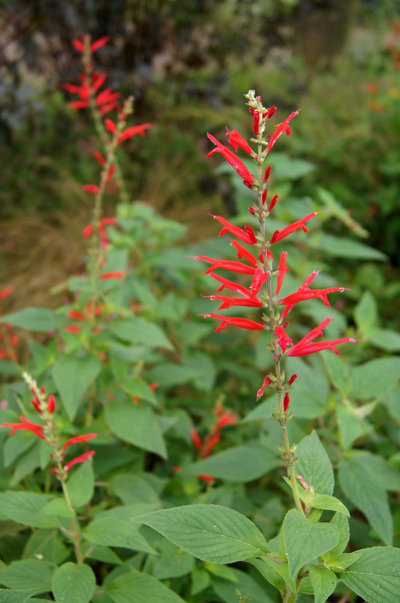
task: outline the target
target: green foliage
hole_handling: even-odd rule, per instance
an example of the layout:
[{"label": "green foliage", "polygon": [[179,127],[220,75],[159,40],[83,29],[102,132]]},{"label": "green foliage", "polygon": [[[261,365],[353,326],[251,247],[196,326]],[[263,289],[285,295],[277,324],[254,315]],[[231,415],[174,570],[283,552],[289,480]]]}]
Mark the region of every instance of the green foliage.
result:
[{"label": "green foliage", "polygon": [[69,600],[79,603],[89,603],[92,597],[96,582],[94,573],[88,565],[79,565],[69,562],[58,568],[54,574],[52,580],[52,589],[57,603],[62,603]]}]

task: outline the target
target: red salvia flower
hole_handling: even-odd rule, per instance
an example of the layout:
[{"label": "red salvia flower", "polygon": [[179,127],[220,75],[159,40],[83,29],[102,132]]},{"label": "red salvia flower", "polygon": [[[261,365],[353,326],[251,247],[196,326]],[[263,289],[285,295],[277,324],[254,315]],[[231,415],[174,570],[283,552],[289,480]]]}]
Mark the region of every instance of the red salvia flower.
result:
[{"label": "red salvia flower", "polygon": [[47,409],[48,413],[53,414],[54,414],[56,406],[56,400],[54,395],[50,395],[48,398],[48,405]]},{"label": "red salvia flower", "polygon": [[104,123],[105,123],[106,130],[110,133],[113,134],[116,132],[117,128],[117,127],[113,121],[108,118],[106,118]]},{"label": "red salvia flower", "polygon": [[222,236],[228,232],[243,242],[249,245],[253,245],[258,242],[251,227],[246,225],[244,230],[231,224],[221,216],[217,216],[210,214],[213,218],[218,220],[224,226],[220,232],[218,236]]},{"label": "red salvia flower", "polygon": [[218,431],[225,427],[229,425],[236,425],[237,421],[240,417],[237,415],[232,415],[230,410],[226,410],[221,416],[218,421],[215,427],[215,431]]},{"label": "red salvia flower", "polygon": [[89,226],[86,226],[83,232],[83,235],[85,238],[89,238],[93,232],[94,229],[92,225],[87,225]]},{"label": "red salvia flower", "polygon": [[152,124],[147,123],[139,125],[128,128],[123,132],[121,134],[118,138],[118,144],[126,140],[133,138],[137,134],[144,138],[145,134],[145,131],[153,126],[152,125]]},{"label": "red salvia flower", "polygon": [[92,433],[88,434],[74,437],[69,439],[63,444],[62,449],[64,450],[70,446],[79,443],[84,443],[88,441],[97,437],[97,433]]},{"label": "red salvia flower", "polygon": [[213,265],[209,268],[208,268],[205,274],[208,274],[218,269],[223,269],[234,272],[240,274],[254,274],[255,268],[246,265],[239,262],[231,261],[218,260],[206,257],[208,256],[198,255],[200,256],[189,256],[196,260],[204,261]]},{"label": "red salvia flower", "polygon": [[231,244],[234,246],[237,251],[238,259],[242,259],[243,258],[247,260],[253,267],[257,267],[257,262],[256,258],[237,241],[233,240],[231,240]]},{"label": "red salvia flower", "polygon": [[72,42],[73,45],[78,52],[83,53],[84,53],[85,48],[83,43],[79,40],[77,39],[73,39]]},{"label": "red salvia flower", "polygon": [[81,331],[81,327],[68,325],[70,326],[66,326],[62,329],[66,332],[73,334],[79,334]]},{"label": "red salvia flower", "polygon": [[222,321],[221,325],[217,328],[215,332],[218,332],[226,328],[227,325],[237,326],[238,327],[249,330],[264,330],[264,323],[257,323],[254,321],[247,319],[231,317],[225,317],[217,315],[212,313],[208,315],[199,315],[205,318],[214,318],[218,320]]},{"label": "red salvia flower", "polygon": [[278,196],[276,193],[273,198],[268,208],[268,212],[271,213],[271,212],[275,206],[278,200]]},{"label": "red salvia flower", "polygon": [[100,152],[96,151],[94,152],[94,156],[100,165],[100,166],[104,166],[105,162],[105,161]]},{"label": "red salvia flower", "polygon": [[284,412],[286,412],[289,408],[290,400],[289,395],[290,394],[286,392],[284,398]]},{"label": "red salvia flower", "polygon": [[294,293],[282,299],[279,303],[283,305],[289,305],[292,307],[299,302],[317,298],[321,300],[326,306],[330,308],[330,305],[327,296],[328,293],[338,292],[342,293],[348,289],[341,287],[333,287],[328,289],[318,290],[301,289]]},{"label": "red salvia flower", "polygon": [[14,289],[14,287],[10,285],[11,286],[8,286],[0,292],[0,301],[4,299],[13,293]]},{"label": "red salvia flower", "polygon": [[197,450],[200,451],[202,448],[203,444],[196,430],[197,429],[192,428],[190,431],[191,437],[194,444]]},{"label": "red salvia flower", "polygon": [[67,315],[68,317],[73,319],[80,320],[85,320],[85,315],[80,312],[72,310],[67,313]]},{"label": "red salvia flower", "polygon": [[242,136],[238,134],[237,130],[230,131],[226,127],[228,139],[228,143],[234,148],[235,152],[237,152],[239,147],[245,152],[249,155],[252,155],[252,150],[247,142]]},{"label": "red salvia flower", "polygon": [[82,189],[92,194],[97,195],[99,192],[99,187],[96,185],[92,185],[88,184],[90,185],[83,185]]},{"label": "red salvia flower", "polygon": [[267,376],[265,376],[262,387],[258,390],[257,395],[257,401],[259,401],[263,395],[264,391],[265,391],[266,387],[272,384],[272,380]]},{"label": "red salvia flower", "polygon": [[106,79],[106,75],[104,74],[100,74],[96,72],[95,71],[92,75],[92,87],[95,93],[96,92],[97,92],[104,83]]},{"label": "red salvia flower", "polygon": [[269,277],[269,273],[263,271],[260,267],[255,270],[252,283],[251,282],[250,288],[252,292],[252,296],[256,296],[262,288],[262,287],[268,279]]},{"label": "red salvia flower", "polygon": [[116,272],[111,272],[103,274],[100,277],[101,280],[117,279],[121,281],[122,281],[125,276],[127,273],[127,271],[114,271]]},{"label": "red salvia flower", "polygon": [[271,173],[271,169],[272,169],[270,165],[266,170],[264,176],[264,183],[267,183]]},{"label": "red salvia flower", "polygon": [[215,481],[214,478],[211,477],[206,475],[198,475],[197,477],[201,480],[207,483],[208,484],[213,483]]},{"label": "red salvia flower", "polygon": [[286,265],[287,252],[282,252],[281,254],[280,263],[278,267],[277,287],[276,288],[275,295],[278,296],[286,274],[289,271]]},{"label": "red salvia flower", "polygon": [[284,354],[287,348],[287,347],[291,345],[292,341],[281,326],[276,326],[275,329],[275,334],[278,338],[278,344],[281,348]]},{"label": "red salvia flower", "polygon": [[118,93],[114,93],[111,88],[105,88],[96,98],[96,105],[99,106],[116,101],[120,96],[120,94]]},{"label": "red salvia flower", "polygon": [[271,137],[267,149],[267,155],[271,151],[276,142],[281,135],[285,132],[290,136],[290,128],[288,124],[293,118],[299,114],[299,110],[294,112],[281,124],[277,127],[274,133]]},{"label": "red salvia flower", "polygon": [[207,458],[211,453],[214,447],[219,443],[221,435],[220,432],[216,432],[211,436],[209,440],[205,446],[203,452],[202,450],[201,457],[203,458]]},{"label": "red salvia flower", "polygon": [[78,457],[67,463],[64,467],[65,472],[69,472],[71,468],[75,465],[86,461],[90,459],[95,453],[95,451],[90,451]]},{"label": "red salvia flower", "polygon": [[25,431],[31,431],[35,435],[41,439],[45,440],[46,439],[42,432],[43,428],[42,426],[35,424],[30,422],[22,416],[20,416],[21,423],[17,424],[9,423],[5,423],[0,426],[1,427],[11,428],[12,430],[9,435],[11,436],[15,434],[18,430]]},{"label": "red salvia flower", "polygon": [[107,44],[111,37],[105,36],[96,41],[92,43],[90,47],[90,51],[93,53],[94,52],[105,45],[106,44]]},{"label": "red salvia flower", "polygon": [[275,231],[270,241],[271,244],[275,243],[283,239],[294,232],[300,229],[307,233],[307,229],[304,224],[313,218],[321,212],[313,212],[313,213],[295,222],[284,228],[280,231]]},{"label": "red salvia flower", "polygon": [[211,151],[207,156],[207,159],[216,153],[221,153],[223,156],[239,175],[243,180],[243,181],[251,186],[255,179],[253,175],[249,171],[245,165],[234,153],[224,146],[215,138],[211,134],[207,133],[208,138],[216,145],[216,148]]},{"label": "red salvia flower", "polygon": [[288,386],[292,385],[297,378],[297,374],[293,374],[288,381]]},{"label": "red salvia flower", "polygon": [[207,297],[213,301],[221,301],[223,302],[218,309],[219,311],[224,309],[228,309],[231,307],[258,307],[258,308],[262,307],[262,303],[260,299],[256,297],[253,299],[234,298],[226,297],[218,295],[213,295],[209,296],[203,296]]},{"label": "red salvia flower", "polygon": [[221,292],[225,288],[226,288],[240,294],[246,298],[253,298],[252,292],[248,290],[244,287],[232,281],[230,281],[213,273],[209,274],[214,280],[222,284],[218,289],[218,292]]}]

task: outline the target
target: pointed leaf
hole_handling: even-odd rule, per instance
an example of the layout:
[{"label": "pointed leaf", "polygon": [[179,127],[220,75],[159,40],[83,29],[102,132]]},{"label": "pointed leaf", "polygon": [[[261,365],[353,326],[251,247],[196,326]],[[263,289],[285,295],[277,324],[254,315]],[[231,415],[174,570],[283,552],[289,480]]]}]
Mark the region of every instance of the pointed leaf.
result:
[{"label": "pointed leaf", "polygon": [[312,565],[310,568],[310,578],[314,591],[315,599],[315,603],[325,603],[328,598],[335,590],[337,582],[337,578],[334,572],[327,568],[317,567]]},{"label": "pointed leaf", "polygon": [[0,495],[0,510],[4,513],[11,519],[24,525],[39,528],[50,528],[59,526],[59,520],[54,516],[50,516],[42,514],[42,510],[49,498],[49,497],[38,494],[26,492],[15,492],[9,491]]},{"label": "pointed leaf", "polygon": [[117,578],[110,584],[106,587],[106,593],[113,599],[114,603],[184,603],[184,601],[174,592],[169,589],[159,581],[151,576],[132,569],[129,572]]},{"label": "pointed leaf", "polygon": [[100,517],[91,522],[84,530],[83,534],[86,539],[91,542],[100,545],[115,547],[123,547],[138,551],[143,551],[149,553],[155,553],[152,548],[138,531],[137,524],[117,517]]},{"label": "pointed leaf", "polygon": [[30,560],[14,561],[11,565],[0,571],[0,583],[10,588],[17,589],[37,589],[37,594],[50,591],[51,589],[51,581],[55,566],[51,563],[43,561],[28,559]]},{"label": "pointed leaf", "polygon": [[334,479],[332,465],[326,452],[315,431],[301,441],[296,450],[296,454],[299,458],[296,468],[297,473],[301,475],[310,487],[313,486],[317,494],[323,494],[332,495],[334,487]]},{"label": "pointed leaf", "polygon": [[53,368],[53,378],[65,406],[68,415],[71,421],[74,419],[81,399],[91,384],[98,376],[102,367],[102,361],[96,356],[88,356],[85,358],[78,358],[74,356],[60,355]]},{"label": "pointed leaf", "polygon": [[339,533],[339,541],[335,547],[330,551],[330,555],[338,555],[344,551],[349,541],[350,536],[349,523],[348,518],[344,515],[340,513],[336,513],[332,519],[330,523],[336,527]]},{"label": "pointed leaf", "polygon": [[51,310],[42,308],[28,307],[11,314],[0,316],[0,324],[8,324],[32,331],[51,331],[57,329],[63,322],[63,318],[54,314]]},{"label": "pointed leaf", "polygon": [[339,533],[334,525],[326,523],[312,523],[298,511],[292,508],[286,515],[283,524],[283,537],[289,565],[290,577],[294,581],[299,571],[305,564],[318,557],[328,552],[336,546],[339,541]]},{"label": "pointed leaf", "polygon": [[141,344],[151,348],[162,348],[173,351],[174,347],[159,326],[144,319],[139,317],[131,317],[126,319],[117,320],[111,321],[109,328],[111,332],[121,339],[133,343]]},{"label": "pointed leaf", "polygon": [[258,557],[268,552],[266,542],[258,528],[246,517],[231,509],[216,505],[194,505],[158,511],[135,519],[153,528],[185,551],[200,559],[211,563],[224,564],[233,563],[237,561]]},{"label": "pointed leaf", "polygon": [[343,503],[338,499],[334,497],[326,495],[317,494],[311,501],[311,507],[319,509],[335,511],[343,514],[350,518],[350,513]]},{"label": "pointed leaf", "polygon": [[81,507],[90,501],[93,495],[94,489],[94,477],[92,463],[90,460],[83,463],[68,477],[67,484],[67,488],[71,501],[72,506],[75,508]]},{"label": "pointed leaf", "polygon": [[20,590],[8,590],[0,589],[0,603],[26,603],[30,599],[31,595],[37,593],[37,589],[27,590],[22,591]]},{"label": "pointed leaf", "polygon": [[58,568],[54,574],[52,582],[52,589],[57,603],[65,603],[69,602],[80,603],[89,603],[92,597],[96,584],[96,580],[93,571],[88,565],[84,564],[79,565],[71,562],[69,562]]}]

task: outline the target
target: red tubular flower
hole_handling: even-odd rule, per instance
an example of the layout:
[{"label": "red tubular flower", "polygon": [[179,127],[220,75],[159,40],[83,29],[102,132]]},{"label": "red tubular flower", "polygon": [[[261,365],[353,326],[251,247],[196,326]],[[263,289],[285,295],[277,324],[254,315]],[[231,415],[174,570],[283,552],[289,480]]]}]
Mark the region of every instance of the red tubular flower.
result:
[{"label": "red tubular flower", "polygon": [[103,274],[100,277],[101,280],[118,279],[118,280],[122,281],[125,276],[127,273],[127,271],[119,271],[117,272],[111,272]]},{"label": "red tubular flower", "polygon": [[267,118],[270,119],[272,118],[275,113],[277,109],[278,108],[274,106],[274,107],[269,108],[267,114]]},{"label": "red tubular flower", "polygon": [[254,321],[247,319],[231,317],[225,317],[214,314],[210,314],[208,315],[199,315],[205,318],[214,318],[218,320],[222,321],[221,325],[217,328],[215,332],[218,332],[226,328],[227,325],[237,326],[238,327],[249,330],[264,330],[264,323],[257,323]]},{"label": "red tubular flower", "polygon": [[295,222],[284,228],[280,231],[275,231],[270,241],[271,244],[278,242],[299,229],[301,229],[307,233],[307,229],[304,224],[313,218],[321,212],[313,212],[313,213]]},{"label": "red tubular flower", "polygon": [[36,396],[36,399],[31,399],[30,401],[33,406],[38,413],[41,414],[42,414],[42,412],[40,408],[39,402]]},{"label": "red tubular flower", "polygon": [[85,238],[89,238],[93,232],[93,230],[94,230],[92,225],[87,225],[83,231],[83,235]]},{"label": "red tubular flower", "polygon": [[101,220],[99,226],[101,228],[107,225],[114,225],[117,223],[117,219],[115,218],[105,218]]},{"label": "red tubular flower", "polygon": [[257,298],[251,299],[233,298],[216,295],[212,295],[203,297],[207,297],[213,301],[221,301],[223,302],[218,309],[219,311],[224,309],[228,309],[231,307],[258,307],[258,308],[262,307],[262,302]]},{"label": "red tubular flower", "polygon": [[253,207],[249,207],[248,210],[254,217],[255,215],[255,209]]},{"label": "red tubular flower", "polygon": [[245,152],[249,155],[252,155],[252,150],[247,142],[242,136],[238,134],[237,130],[230,131],[226,127],[228,139],[228,143],[234,148],[235,152],[237,152],[239,147]]},{"label": "red tubular flower", "polygon": [[299,110],[294,112],[281,124],[276,128],[275,133],[271,137],[267,149],[267,155],[271,151],[274,145],[280,136],[285,132],[290,136],[290,129],[288,124],[293,118],[299,114]]},{"label": "red tubular flower", "polygon": [[72,42],[73,45],[78,52],[83,53],[84,53],[85,48],[83,43],[79,40],[77,39],[73,39]]},{"label": "red tubular flower", "polygon": [[271,213],[272,209],[274,208],[276,204],[278,199],[278,195],[276,194],[273,198],[268,208],[268,212]]},{"label": "red tubular flower", "polygon": [[67,315],[68,317],[73,319],[80,320],[85,320],[85,315],[80,312],[72,310],[67,313]]},{"label": "red tubular flower", "polygon": [[118,107],[118,101],[114,101],[102,106],[99,110],[100,117],[101,116],[102,116],[114,109]]},{"label": "red tubular flower", "polygon": [[99,187],[96,185],[92,185],[88,184],[90,185],[83,185],[82,189],[92,194],[97,195],[99,192]]},{"label": "red tubular flower", "polygon": [[92,43],[90,47],[90,51],[93,53],[94,52],[105,45],[106,44],[107,44],[111,37],[105,36]]},{"label": "red tubular flower", "polygon": [[75,326],[66,326],[62,329],[66,332],[73,334],[79,334],[81,330],[81,327]]},{"label": "red tubular flower", "polygon": [[197,261],[197,260],[201,260],[213,265],[209,268],[208,268],[205,274],[208,274],[218,269],[223,269],[234,272],[238,274],[254,274],[255,268],[246,265],[239,262],[218,260],[199,255],[200,256],[190,256]]},{"label": "red tubular flower", "polygon": [[262,387],[258,390],[257,395],[257,401],[259,401],[263,395],[264,391],[265,391],[266,387],[272,384],[272,380],[267,376],[265,376]]},{"label": "red tubular flower", "polygon": [[106,130],[110,133],[113,134],[116,132],[117,128],[114,122],[111,120],[107,118],[106,118],[104,123],[105,123]]},{"label": "red tubular flower", "polygon": [[302,486],[305,490],[309,490],[310,489],[308,484],[307,483],[301,475],[297,475],[294,477],[299,480]]},{"label": "red tubular flower", "polygon": [[281,326],[276,326],[275,329],[275,334],[278,338],[278,344],[281,348],[284,354],[288,346],[292,345],[292,341]]},{"label": "red tubular flower", "polygon": [[218,421],[215,427],[216,432],[229,425],[236,425],[238,418],[239,420],[239,415],[232,415],[230,410],[226,410],[221,416]]},{"label": "red tubular flower", "polygon": [[277,296],[279,293],[285,277],[286,273],[289,271],[286,265],[287,252],[282,252],[281,254],[280,263],[278,267],[278,271],[277,284],[275,295]]},{"label": "red tubular flower", "polygon": [[279,303],[283,305],[289,305],[292,307],[298,303],[302,301],[318,298],[328,307],[330,308],[329,302],[327,298],[327,294],[334,292],[338,292],[342,293],[348,289],[341,287],[334,287],[328,289],[318,290],[300,289],[295,293],[288,296],[282,299]]},{"label": "red tubular flower", "polygon": [[97,437],[97,433],[92,433],[88,434],[74,437],[69,439],[63,444],[62,449],[63,450],[64,450],[70,446],[79,443],[84,443],[88,441]]},{"label": "red tubular flower", "polygon": [[288,381],[288,386],[292,385],[297,378],[297,374],[293,374]]},{"label": "red tubular flower", "polygon": [[218,275],[212,273],[208,275],[221,284],[222,285],[218,288],[218,292],[221,292],[225,288],[226,288],[240,294],[246,298],[253,298],[252,292],[248,290],[244,287],[236,283],[223,278]]},{"label": "red tubular flower", "polygon": [[254,109],[255,108],[250,107],[249,110],[253,118],[253,132],[256,137],[259,133],[259,112]]},{"label": "red tubular flower", "polygon": [[[307,290],[309,286],[318,275],[320,272],[320,270],[316,271],[313,271],[303,284],[299,289],[298,291],[303,290]],[[284,319],[294,306],[295,305],[287,305],[283,311],[280,318]]]},{"label": "red tubular flower", "polygon": [[340,339],[331,341],[316,343],[311,343],[306,346],[299,348],[295,346],[289,351],[288,356],[296,357],[309,355],[321,351],[328,350],[332,350],[335,354],[340,355],[340,353],[335,346],[340,345],[346,343],[354,343],[357,341],[352,338],[344,338]]},{"label": "red tubular flower", "polygon": [[231,244],[234,246],[238,253],[238,259],[242,259],[243,258],[247,260],[253,267],[257,267],[257,261],[255,257],[248,251],[238,242],[234,240],[231,240]]},{"label": "red tubular flower", "polygon": [[266,201],[268,193],[268,189],[265,189],[262,195],[262,205],[264,205]]},{"label": "red tubular flower", "polygon": [[271,173],[271,169],[272,169],[270,165],[266,170],[264,176],[264,183],[267,183]]},{"label": "red tubular flower", "polygon": [[38,425],[30,422],[22,416],[20,416],[21,424],[5,423],[0,425],[3,429],[4,427],[13,429],[12,430],[9,435],[11,436],[15,434],[15,432],[20,430],[31,431],[35,435],[41,439],[46,440],[46,439],[42,432],[43,426]]},{"label": "red tubular flower", "polygon": [[269,274],[268,272],[264,272],[262,268],[258,267],[260,268],[257,268],[254,274],[252,284],[251,282],[250,288],[252,292],[252,296],[256,296],[259,292],[264,284],[268,279],[269,278]]},{"label": "red tubular flower", "polygon": [[56,400],[54,395],[50,395],[48,398],[48,407],[47,409],[49,414],[54,414],[56,406]]},{"label": "red tubular flower", "polygon": [[10,285],[11,286],[8,286],[0,292],[0,301],[11,295],[14,290],[14,287]]},{"label": "red tubular flower", "polygon": [[97,92],[104,83],[106,79],[106,75],[104,74],[100,74],[96,72],[95,71],[92,75],[92,87],[95,93],[96,92]]},{"label": "red tubular flower", "polygon": [[245,165],[234,153],[224,146],[214,137],[211,134],[207,133],[208,138],[216,145],[216,148],[211,151],[207,156],[207,159],[215,153],[221,153],[223,156],[239,175],[243,179],[244,183],[246,183],[251,186],[255,179],[255,178],[249,171]]},{"label": "red tubular flower", "polygon": [[286,412],[288,410],[290,402],[289,393],[286,392],[284,398],[284,402],[283,406],[284,408],[284,412]]},{"label": "red tubular flower", "polygon": [[208,484],[213,483],[215,481],[214,478],[211,477],[206,475],[198,475],[197,477],[201,480],[207,483]]},{"label": "red tubular flower", "polygon": [[95,451],[90,451],[74,459],[68,463],[64,466],[64,470],[68,473],[73,466],[80,463],[84,462],[90,459],[95,453]]},{"label": "red tubular flower", "polygon": [[203,444],[196,430],[197,429],[192,428],[190,431],[190,433],[193,443],[198,451],[200,451],[202,448]]},{"label": "red tubular flower", "polygon": [[249,226],[245,226],[244,230],[231,224],[221,216],[217,216],[210,214],[213,218],[219,220],[224,227],[220,232],[218,236],[222,236],[228,232],[243,242],[249,245],[253,245],[258,242],[251,227]]},{"label": "red tubular flower", "polygon": [[114,93],[111,88],[105,88],[96,98],[96,105],[99,106],[114,102],[115,101],[120,97],[120,93]]},{"label": "red tubular flower", "polygon": [[152,125],[152,124],[147,123],[139,125],[128,128],[123,132],[121,134],[118,138],[118,144],[119,144],[124,141],[132,138],[137,134],[144,138],[145,135],[145,131],[153,126]]},{"label": "red tubular flower", "polygon": [[105,161],[100,152],[96,151],[94,152],[94,156],[100,165],[100,166],[104,166],[105,162]]},{"label": "red tubular flower", "polygon": [[220,432],[218,432],[213,434],[210,438],[203,451],[201,454],[201,458],[206,458],[209,456],[213,449],[219,442],[221,436]]},{"label": "red tubular flower", "polygon": [[75,111],[79,110],[80,109],[85,109],[89,107],[89,105],[88,101],[73,101],[67,104]]}]

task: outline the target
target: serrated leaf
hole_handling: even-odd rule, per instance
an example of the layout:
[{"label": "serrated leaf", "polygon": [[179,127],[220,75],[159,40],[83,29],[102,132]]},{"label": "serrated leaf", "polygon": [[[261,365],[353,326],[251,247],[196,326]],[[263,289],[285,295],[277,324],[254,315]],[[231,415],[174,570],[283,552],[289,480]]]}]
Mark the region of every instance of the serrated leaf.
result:
[{"label": "serrated leaf", "polygon": [[142,344],[150,348],[161,348],[173,351],[174,347],[159,326],[144,319],[139,317],[130,317],[130,318],[112,321],[109,326],[110,331],[115,335],[121,339],[133,343]]},{"label": "serrated leaf", "polygon": [[389,358],[382,358],[368,362],[360,366],[354,368],[352,374],[352,386],[349,396],[358,399],[370,399],[381,395],[395,385],[399,379],[400,371],[400,358],[395,357]]},{"label": "serrated leaf", "polygon": [[132,522],[116,517],[101,517],[94,520],[84,529],[83,534],[87,540],[95,544],[106,546],[127,548],[138,551],[143,551],[149,553],[155,552],[152,548],[138,531],[137,526]]},{"label": "serrated leaf", "polygon": [[53,368],[53,378],[61,397],[68,415],[71,421],[75,418],[81,399],[91,384],[98,376],[102,367],[102,361],[96,356],[88,356],[85,358],[78,358],[74,356],[60,355],[57,360]]},{"label": "serrated leaf", "polygon": [[248,519],[244,516],[231,509],[215,505],[193,505],[158,511],[134,519],[153,528],[185,551],[200,559],[211,563],[226,564],[260,556],[268,552],[266,542],[258,528]]},{"label": "serrated leaf", "polygon": [[267,581],[280,591],[284,593],[284,583],[282,578],[278,572],[275,568],[278,568],[276,562],[268,558],[264,557],[261,559],[255,559],[247,560],[247,562],[254,566]]},{"label": "serrated leaf", "polygon": [[311,507],[319,509],[328,510],[334,511],[345,515],[350,518],[350,513],[344,504],[338,499],[332,496],[326,495],[317,494],[311,501]]},{"label": "serrated leaf", "polygon": [[316,494],[323,494],[332,495],[334,487],[334,479],[332,465],[326,452],[315,431],[301,441],[296,450],[296,455],[298,459],[296,470],[298,474],[302,475],[309,487],[313,486]]},{"label": "serrated leaf", "polygon": [[328,552],[336,546],[339,541],[339,533],[335,526],[329,523],[312,523],[296,509],[292,509],[286,515],[283,524],[283,538],[289,566],[290,578],[294,581],[299,571],[304,565]]},{"label": "serrated leaf", "polygon": [[105,408],[105,415],[108,425],[113,433],[123,440],[149,451],[154,452],[164,458],[168,458],[163,437],[159,425],[153,412],[149,406],[144,404],[135,405],[131,402],[109,403]]},{"label": "serrated leaf", "polygon": [[45,505],[49,497],[38,494],[26,492],[13,492],[9,491],[0,495],[0,510],[10,518],[19,523],[33,527],[40,528],[50,528],[59,526],[59,520],[55,517],[47,516],[42,514],[42,509]]},{"label": "serrated leaf", "polygon": [[17,589],[37,589],[37,594],[51,591],[51,584],[52,574],[55,568],[54,564],[44,561],[35,560],[29,559],[30,560],[14,561],[11,565],[0,571],[0,583],[10,588]]},{"label": "serrated leaf", "polygon": [[327,559],[326,564],[335,569],[335,571],[341,571],[348,568],[356,562],[360,556],[360,552],[358,551],[351,553],[347,553],[331,556],[332,551],[324,558]]},{"label": "serrated leaf", "polygon": [[399,603],[400,599],[400,549],[389,547],[373,547],[373,548],[361,550],[359,559],[339,576],[339,579],[343,581],[345,585],[369,603]]},{"label": "serrated leaf", "polygon": [[153,577],[135,570],[131,568],[130,572],[123,575],[117,578],[110,584],[106,587],[106,593],[112,598],[115,603],[184,603],[184,601],[174,592],[169,589],[163,584]]},{"label": "serrated leaf", "polygon": [[273,603],[276,598],[271,598],[262,586],[248,574],[242,571],[233,568],[233,572],[238,582],[233,583],[225,580],[219,580],[213,579],[212,582],[213,589],[218,596],[226,603],[238,603],[237,589],[243,596],[250,596],[250,603]]},{"label": "serrated leaf", "polygon": [[57,603],[65,603],[69,602],[80,603],[89,603],[92,597],[96,584],[96,580],[93,571],[88,565],[84,564],[79,565],[71,562],[68,562],[56,570],[53,576],[52,585],[53,594]]},{"label": "serrated leaf", "polygon": [[327,568],[318,567],[311,565],[309,570],[310,574],[310,578],[314,591],[315,603],[325,603],[328,598],[335,590],[337,583],[337,578],[334,572]]},{"label": "serrated leaf", "polygon": [[52,562],[56,564],[62,563],[71,554],[68,550],[58,538],[58,529],[37,529],[30,536],[26,544],[23,552],[22,559],[38,559]]},{"label": "serrated leaf", "polygon": [[366,434],[371,430],[372,426],[367,424],[367,423],[355,413],[356,409],[349,404],[340,404],[336,410],[337,419],[342,447],[346,450],[350,448],[354,441]]},{"label": "serrated leaf", "polygon": [[386,493],[380,484],[365,470],[364,465],[358,457],[342,457],[339,462],[339,481],[344,494],[362,511],[367,518],[370,524],[381,537],[386,544],[391,544],[393,536],[393,523],[390,509]]},{"label": "serrated leaf", "polygon": [[0,589],[0,603],[26,603],[30,599],[31,595],[37,593],[37,589],[25,590],[26,591],[16,590],[8,590]]},{"label": "serrated leaf", "polygon": [[350,382],[351,374],[349,369],[341,358],[327,350],[321,353],[322,358],[327,372],[329,376],[331,384],[343,394],[341,395],[346,395],[351,385]]},{"label": "serrated leaf", "polygon": [[339,533],[339,541],[335,547],[330,551],[330,555],[338,555],[344,551],[349,541],[350,536],[349,523],[348,518],[344,515],[340,513],[336,513],[332,519],[330,523],[334,525],[337,529]]},{"label": "serrated leaf", "polygon": [[184,468],[183,472],[193,475],[208,475],[212,477],[238,482],[248,482],[257,479],[271,471],[280,465],[280,460],[264,449],[258,447],[244,446],[238,446],[219,453]]},{"label": "serrated leaf", "polygon": [[55,498],[45,504],[41,511],[42,515],[46,515],[64,517],[72,518],[76,514],[70,509],[69,509],[64,498]]},{"label": "serrated leaf", "polygon": [[71,503],[74,508],[81,507],[90,501],[94,492],[94,477],[92,463],[90,460],[83,463],[69,476],[66,484]]},{"label": "serrated leaf", "polygon": [[63,322],[63,318],[56,315],[50,310],[42,308],[29,307],[8,315],[4,315],[0,317],[0,323],[3,324],[7,323],[12,325],[18,327],[32,331],[51,331],[57,329]]}]

